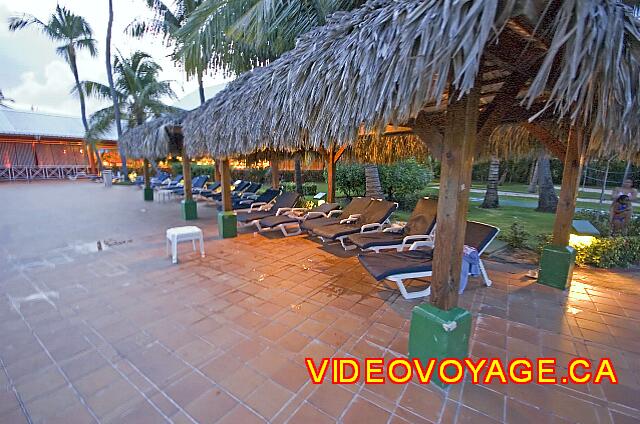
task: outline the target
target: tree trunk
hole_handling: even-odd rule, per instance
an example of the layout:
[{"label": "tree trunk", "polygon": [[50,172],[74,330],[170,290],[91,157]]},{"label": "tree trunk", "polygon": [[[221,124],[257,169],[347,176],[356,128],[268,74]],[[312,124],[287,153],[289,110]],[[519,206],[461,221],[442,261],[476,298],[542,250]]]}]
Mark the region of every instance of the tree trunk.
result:
[{"label": "tree trunk", "polygon": [[491,158],[488,175],[487,186],[485,195],[484,200],[481,206],[483,208],[499,208],[498,182],[499,176],[500,160],[498,157],[492,156]]},{"label": "tree trunk", "polygon": [[[73,74],[76,87],[79,96],[81,109],[81,117],[85,132],[85,133],[89,133],[89,127],[86,115],[86,108],[84,95],[79,78],[79,75],[77,67],[75,50],[71,47],[68,52],[70,66]],[[95,151],[95,147],[85,139],[85,143],[89,165],[92,173],[96,173],[96,163],[93,154],[98,154]],[[102,165],[100,160],[98,167],[102,170]]]},{"label": "tree trunk", "polygon": [[119,106],[119,102],[117,97],[113,79],[113,75],[111,59],[111,42],[113,21],[114,17],[113,8],[113,0],[109,0],[109,14],[106,41],[106,60],[107,76],[110,89],[110,93],[114,107],[114,114],[116,131],[117,133],[119,154],[121,159],[121,170],[124,176],[126,182],[128,179],[128,172],[126,155],[119,142],[122,132],[120,111]]},{"label": "tree trunk", "polygon": [[200,69],[197,74],[197,76],[199,92],[200,101],[201,105],[205,103],[206,101],[204,88],[202,78],[202,72]]},{"label": "tree trunk", "polygon": [[303,184],[302,177],[301,160],[300,155],[296,155],[294,159],[294,165],[295,169],[294,178],[295,176],[296,191],[298,194],[303,195]]},{"label": "tree trunk", "polygon": [[272,188],[275,189],[279,189],[280,187],[280,176],[279,165],[278,160],[271,160],[270,164],[271,166],[271,170]]},{"label": "tree trunk", "polygon": [[551,171],[549,155],[544,149],[540,154],[538,161],[539,187],[539,197],[537,211],[542,212],[555,212],[557,208],[558,198],[554,188]]},{"label": "tree trunk", "polygon": [[533,161],[532,166],[530,174],[530,179],[528,189],[527,191],[530,193],[534,193],[537,191],[538,179],[539,164],[537,160]]},{"label": "tree trunk", "polygon": [[364,166],[365,175],[366,189],[365,196],[374,198],[379,199],[384,199],[384,195],[382,189],[379,176],[379,172],[377,166],[372,164],[368,164]]},{"label": "tree trunk", "polygon": [[629,159],[627,162],[623,176],[622,183],[628,179],[629,177],[630,172],[631,168],[631,162]]}]

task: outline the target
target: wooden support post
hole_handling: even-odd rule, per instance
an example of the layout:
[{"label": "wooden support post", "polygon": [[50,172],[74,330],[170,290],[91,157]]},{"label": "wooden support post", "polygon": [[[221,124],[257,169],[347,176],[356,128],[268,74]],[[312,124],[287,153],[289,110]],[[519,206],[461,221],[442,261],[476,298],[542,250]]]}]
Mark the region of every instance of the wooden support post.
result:
[{"label": "wooden support post", "polygon": [[567,246],[572,226],[572,222],[575,211],[576,201],[582,167],[584,163],[585,153],[585,133],[583,128],[574,126],[570,129],[564,163],[562,182],[554,226],[552,244],[556,246]]},{"label": "wooden support post", "polygon": [[475,88],[460,100],[451,103],[447,110],[441,169],[437,216],[438,224],[435,243],[436,247],[433,263],[433,275],[431,287],[431,303],[439,309],[449,310],[457,306],[459,284],[462,261],[471,176],[477,133],[479,98],[479,88]]},{"label": "wooden support post", "polygon": [[192,187],[192,177],[191,172],[190,159],[186,151],[186,148],[183,147],[182,156],[183,173],[185,200],[189,201],[193,200]]},{"label": "wooden support post", "polygon": [[221,162],[221,176],[222,198],[223,212],[228,212],[233,210],[232,206],[231,197],[231,176],[229,163],[229,159],[223,159]]},{"label": "wooden support post", "polygon": [[335,187],[335,152],[333,146],[328,150],[327,161],[327,181],[328,185],[327,202],[331,203],[335,202],[335,196],[336,192]]},{"label": "wooden support post", "polygon": [[149,167],[149,160],[145,158],[143,161],[143,169],[144,187],[147,189],[151,188],[150,176]]},{"label": "wooden support post", "polygon": [[272,188],[275,189],[279,189],[280,187],[280,176],[279,163],[277,159],[274,159],[270,161],[271,172],[272,182]]},{"label": "wooden support post", "polygon": [[219,159],[214,158],[214,167],[213,178],[215,182],[221,182],[221,169],[220,171],[221,165],[221,160]]}]

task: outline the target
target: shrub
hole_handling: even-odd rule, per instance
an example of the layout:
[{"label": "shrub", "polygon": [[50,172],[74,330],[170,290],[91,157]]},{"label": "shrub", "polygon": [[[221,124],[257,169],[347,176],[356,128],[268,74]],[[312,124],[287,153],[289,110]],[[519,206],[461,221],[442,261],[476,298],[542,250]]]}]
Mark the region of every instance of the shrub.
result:
[{"label": "shrub", "polygon": [[424,189],[419,191],[405,195],[403,199],[399,203],[399,209],[407,211],[412,211],[415,207],[419,199],[424,197],[428,197],[431,199],[438,199],[438,192],[433,189]]},{"label": "shrub", "polygon": [[530,236],[530,234],[524,229],[523,225],[516,221],[514,221],[507,231],[503,234],[502,238],[510,247],[515,248],[522,248],[526,246],[526,243]]},{"label": "shrub", "polygon": [[336,166],[336,172],[335,176],[336,184],[336,188],[338,189],[348,197],[364,196],[365,192],[365,177],[364,168],[362,164],[344,162],[346,163],[338,163]]},{"label": "shrub", "polygon": [[636,264],[640,263],[640,236],[631,236],[629,237],[610,237],[596,238],[594,242],[587,246],[580,246],[577,250],[576,263],[583,265],[590,265],[601,268],[626,267],[632,264]]},{"label": "shrub", "polygon": [[[305,182],[303,185],[303,195],[308,196],[315,196],[317,193],[317,186],[315,183]],[[284,191],[292,192],[296,192],[296,184],[293,182],[282,182],[281,185]]]},{"label": "shrub", "polygon": [[387,200],[398,202],[401,209],[409,210],[413,208],[419,197],[417,192],[424,190],[431,181],[433,177],[431,169],[413,159],[408,159],[389,165],[378,166],[382,188],[386,196]]}]

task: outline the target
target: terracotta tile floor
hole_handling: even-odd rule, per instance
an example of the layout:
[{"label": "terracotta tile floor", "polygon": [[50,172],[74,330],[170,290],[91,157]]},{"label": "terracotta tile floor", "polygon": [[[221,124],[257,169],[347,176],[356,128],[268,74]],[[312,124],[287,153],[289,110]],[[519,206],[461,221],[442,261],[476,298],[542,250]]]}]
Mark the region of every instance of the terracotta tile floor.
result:
[{"label": "terracotta tile floor", "polygon": [[[212,210],[201,206],[199,224],[205,231],[207,257],[202,259],[186,244],[181,246],[178,266],[164,256],[164,228],[181,224],[177,204],[142,204],[139,190],[117,187],[106,195],[97,184],[70,184],[1,186],[0,194],[17,198],[4,212],[0,237],[0,423],[160,422],[307,423],[505,422],[516,423],[625,423],[640,422],[640,272],[578,270],[568,293],[540,286],[525,277],[526,267],[486,261],[494,286],[485,288],[474,278],[459,302],[474,314],[471,355],[509,359],[520,356],[556,356],[561,364],[576,354],[590,358],[611,357],[620,378],[620,385],[492,386],[457,385],[446,391],[419,385],[311,385],[302,364],[305,357],[346,356],[387,358],[406,355],[410,310],[419,302],[403,300],[396,291],[370,279],[353,256],[335,247],[327,248],[303,236],[284,239],[276,235],[243,234],[232,240],[217,240]],[[93,224],[65,240],[59,225],[48,226],[38,220],[61,223],[73,214]],[[81,243],[110,239],[131,241],[97,252],[86,251]],[[47,198],[46,217],[39,216],[42,203],[23,204],[24,192]],[[34,222],[28,227],[11,227],[12,219]],[[84,204],[85,195],[99,196],[100,201]],[[107,224],[100,222],[108,209]]]}]

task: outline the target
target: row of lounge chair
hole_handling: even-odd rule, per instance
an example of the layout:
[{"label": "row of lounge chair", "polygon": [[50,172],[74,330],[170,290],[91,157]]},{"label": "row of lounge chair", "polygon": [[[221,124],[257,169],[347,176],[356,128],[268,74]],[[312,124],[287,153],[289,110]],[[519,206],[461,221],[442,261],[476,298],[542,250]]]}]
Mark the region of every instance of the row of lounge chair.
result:
[{"label": "row of lounge chair", "polygon": [[[405,280],[425,278],[432,275],[433,255],[435,244],[437,201],[425,198],[419,200],[405,225],[389,224],[389,218],[397,208],[397,204],[388,201],[357,196],[341,210],[337,203],[325,203],[310,209],[297,207],[301,197],[298,193],[269,189],[258,195],[261,184],[239,180],[234,182],[231,196],[239,227],[252,228],[259,232],[278,230],[286,237],[298,235],[304,232],[327,243],[339,242],[345,250],[360,249],[359,260],[365,269],[378,281],[387,280],[396,284],[404,298],[413,299],[430,295],[430,287],[410,292],[405,285]],[[498,234],[499,230],[490,225],[469,221],[466,226],[465,245],[477,254],[477,266],[486,286],[490,286],[491,282],[479,257]],[[200,199],[219,203],[222,196],[219,183],[207,183],[208,176],[198,176],[193,179],[192,193]],[[184,188],[179,184],[183,176],[179,175],[153,187],[157,190],[166,190],[178,195],[184,195]],[[461,276],[466,281],[467,274],[464,270]]]},{"label": "row of lounge chair", "polygon": [[[394,203],[370,198],[355,198],[341,211],[335,203],[326,203],[311,209],[295,208],[300,196],[296,193],[280,193],[272,202],[237,212],[237,219],[241,227],[255,226],[257,231],[280,230],[284,236],[297,235],[305,231],[310,235],[318,237],[324,242],[339,242],[345,250],[360,248],[362,252],[358,257],[364,268],[378,281],[388,280],[396,284],[405,300],[430,296],[430,287],[410,293],[404,284],[405,280],[425,278],[432,275],[435,241],[437,201],[426,198],[420,199],[405,225],[388,225],[388,219],[398,206]],[[486,286],[492,285],[480,256],[499,233],[499,228],[478,222],[468,221],[465,237],[465,249],[473,253],[481,276]],[[461,276],[466,286],[467,270],[463,269]]]}]

